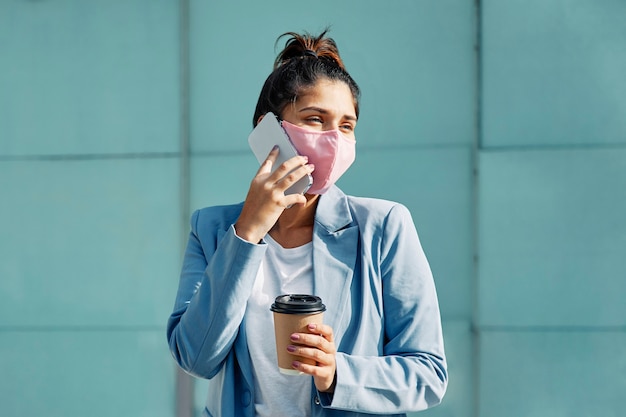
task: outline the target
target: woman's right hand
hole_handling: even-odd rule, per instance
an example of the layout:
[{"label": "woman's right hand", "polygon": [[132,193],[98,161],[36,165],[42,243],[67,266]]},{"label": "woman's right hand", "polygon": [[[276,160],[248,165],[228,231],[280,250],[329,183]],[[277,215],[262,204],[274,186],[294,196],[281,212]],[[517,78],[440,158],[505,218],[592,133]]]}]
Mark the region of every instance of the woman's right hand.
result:
[{"label": "woman's right hand", "polygon": [[278,147],[274,147],[260,167],[252,181],[240,215],[235,225],[236,234],[243,239],[253,243],[259,243],[273,226],[286,208],[296,204],[306,204],[306,197],[301,194],[293,194],[285,195],[285,191],[300,179],[314,170],[314,165],[307,164],[308,158],[304,156],[296,156],[286,161],[272,173],[271,169],[279,153]]}]

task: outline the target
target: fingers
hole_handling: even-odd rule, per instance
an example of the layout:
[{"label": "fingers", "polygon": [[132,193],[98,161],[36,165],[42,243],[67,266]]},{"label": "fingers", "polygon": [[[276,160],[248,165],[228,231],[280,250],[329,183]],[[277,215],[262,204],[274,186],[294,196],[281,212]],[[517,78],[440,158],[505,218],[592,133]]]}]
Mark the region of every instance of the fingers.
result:
[{"label": "fingers", "polygon": [[279,148],[276,144],[276,146],[274,146],[270,152],[267,157],[260,166],[257,172],[257,175],[265,173],[269,174],[279,154]]},{"label": "fingers", "polygon": [[315,348],[298,345],[289,345],[287,349],[289,353],[305,359],[309,359],[311,362],[298,360],[294,361],[292,365],[297,369],[303,372],[314,376],[323,377],[328,377],[335,373],[335,358],[334,353],[328,353],[319,349]]},{"label": "fingers", "polygon": [[282,206],[286,209],[298,204],[304,205],[307,201],[306,197],[302,194],[288,194],[290,195],[285,195],[284,200],[283,198],[284,206]]},{"label": "fingers", "polygon": [[[311,333],[295,333],[291,335],[291,340],[300,344],[315,347],[325,351],[334,353],[334,337],[332,328],[328,325],[312,323],[308,325],[307,330]],[[332,349],[328,348],[332,345]]]},{"label": "fingers", "polygon": [[334,342],[333,330],[330,326],[317,324],[313,324],[308,326],[308,330],[312,333],[295,333],[290,336],[294,344],[288,346],[287,350],[292,354],[311,360],[311,364],[298,360],[293,362],[293,367],[298,370],[314,377],[314,382],[318,390],[322,392],[333,391],[336,377],[336,365],[335,358],[336,350]]},{"label": "fingers", "polygon": [[272,174],[269,179],[276,183],[284,179],[286,183],[290,186],[312,170],[312,164],[307,168],[308,157],[300,155],[290,158],[276,168],[276,170],[272,173],[272,169],[279,155],[279,146],[274,146],[262,164],[256,174]]},{"label": "fingers", "polygon": [[334,342],[333,330],[332,327],[324,324],[310,323],[307,328],[310,333],[319,335],[323,337],[330,342]]},{"label": "fingers", "polygon": [[334,342],[334,338],[333,331],[332,327],[324,324],[310,324],[308,327],[311,332],[318,333],[328,340],[330,342]]},{"label": "fingers", "polygon": [[290,353],[312,359],[321,365],[325,365],[334,364],[334,356],[336,352],[333,337],[333,332],[331,326],[316,324],[312,324],[307,328],[313,334],[301,333],[295,333],[291,335],[291,341],[295,344],[289,346]]},{"label": "fingers", "polygon": [[270,176],[268,180],[274,183],[278,189],[282,191],[286,190],[302,178],[314,171],[314,165],[310,164],[306,164],[306,157],[297,156],[288,160],[277,168]]}]

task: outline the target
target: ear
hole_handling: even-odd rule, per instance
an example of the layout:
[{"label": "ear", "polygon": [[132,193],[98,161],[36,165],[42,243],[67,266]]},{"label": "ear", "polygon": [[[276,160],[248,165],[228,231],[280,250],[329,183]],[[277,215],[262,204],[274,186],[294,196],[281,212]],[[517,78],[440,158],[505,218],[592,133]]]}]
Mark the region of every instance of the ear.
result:
[{"label": "ear", "polygon": [[257,120],[257,125],[259,124],[264,117],[265,116],[264,114],[260,116],[259,117]]}]

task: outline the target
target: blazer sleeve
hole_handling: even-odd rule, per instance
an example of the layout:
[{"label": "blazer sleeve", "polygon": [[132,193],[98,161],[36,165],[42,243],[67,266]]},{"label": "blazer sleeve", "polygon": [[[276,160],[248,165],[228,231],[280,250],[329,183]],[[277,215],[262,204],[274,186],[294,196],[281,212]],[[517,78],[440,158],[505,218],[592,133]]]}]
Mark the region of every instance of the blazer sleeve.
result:
[{"label": "blazer sleeve", "polygon": [[[202,210],[192,214],[191,229],[185,254],[174,309],[167,323],[167,334],[170,350],[177,363],[187,372],[198,377],[211,378],[219,371],[236,338],[265,248],[265,244],[252,244],[236,236],[233,225],[221,226],[208,216],[202,216]],[[216,236],[216,230],[227,230],[219,240]]]},{"label": "blazer sleeve", "polygon": [[447,386],[447,370],[439,307],[433,278],[408,209],[401,205],[395,205],[389,212],[384,223],[380,243],[379,271],[382,287],[384,339],[382,356],[362,356],[339,352],[336,356],[337,376],[334,394],[320,394],[322,405],[332,408],[370,413],[402,413],[423,410],[440,403]]}]

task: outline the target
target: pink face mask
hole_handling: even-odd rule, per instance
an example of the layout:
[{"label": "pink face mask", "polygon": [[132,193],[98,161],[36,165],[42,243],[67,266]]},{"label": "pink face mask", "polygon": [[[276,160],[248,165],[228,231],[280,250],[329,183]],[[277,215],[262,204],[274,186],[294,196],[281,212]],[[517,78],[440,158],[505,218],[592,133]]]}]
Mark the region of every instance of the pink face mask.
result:
[{"label": "pink face mask", "polygon": [[309,163],[314,164],[315,168],[312,173],[313,183],[307,193],[312,194],[324,194],[341,176],[355,160],[355,140],[345,136],[339,129],[325,131],[311,130],[300,127],[282,120],[282,126],[299,154],[307,156]]}]

